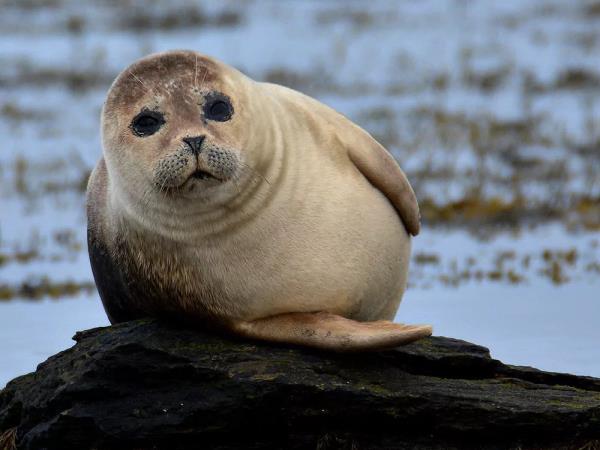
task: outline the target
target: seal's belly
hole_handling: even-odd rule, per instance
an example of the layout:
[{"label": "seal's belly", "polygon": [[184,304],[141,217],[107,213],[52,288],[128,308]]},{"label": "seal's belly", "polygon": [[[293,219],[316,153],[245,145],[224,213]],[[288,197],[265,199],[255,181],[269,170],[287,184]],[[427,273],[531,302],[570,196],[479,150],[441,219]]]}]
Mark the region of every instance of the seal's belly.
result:
[{"label": "seal's belly", "polygon": [[131,279],[138,280],[138,291],[148,288],[146,294],[138,292],[135,296],[150,315],[160,314],[162,309],[175,314],[178,309],[184,316],[207,315],[242,320],[250,320],[288,312],[326,311],[359,320],[392,319],[405,289],[410,248],[410,240],[398,215],[386,197],[361,177],[352,175],[330,184],[310,179],[311,189],[304,189],[298,184],[286,202],[272,202],[273,208],[262,211],[255,220],[223,238],[209,237],[189,246],[160,244],[131,250],[126,266],[136,269]]},{"label": "seal's belly", "polygon": [[392,319],[406,285],[407,270],[410,251],[410,240],[398,215],[387,199],[364,179],[348,179],[346,186],[324,184],[321,189],[313,189],[286,208],[261,217],[247,233],[242,232],[237,239],[228,241],[228,247],[220,249],[209,258],[217,263],[220,269],[215,272],[218,285],[227,287],[231,309],[241,312],[239,319],[248,320],[289,312],[327,311],[359,320]]}]

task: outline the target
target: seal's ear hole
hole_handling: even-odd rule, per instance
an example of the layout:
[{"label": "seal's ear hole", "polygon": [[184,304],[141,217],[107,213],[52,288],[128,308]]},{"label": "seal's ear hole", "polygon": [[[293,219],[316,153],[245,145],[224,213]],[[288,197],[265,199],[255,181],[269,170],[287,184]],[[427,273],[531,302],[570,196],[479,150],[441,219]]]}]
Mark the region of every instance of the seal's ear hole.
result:
[{"label": "seal's ear hole", "polygon": [[157,132],[165,122],[163,114],[157,111],[153,111],[146,109],[144,109],[134,117],[130,126],[134,134],[141,137],[149,136]]},{"label": "seal's ear hole", "polygon": [[208,93],[204,106],[204,115],[206,119],[211,120],[224,122],[229,120],[233,114],[233,107],[229,98],[224,94],[217,92]]}]

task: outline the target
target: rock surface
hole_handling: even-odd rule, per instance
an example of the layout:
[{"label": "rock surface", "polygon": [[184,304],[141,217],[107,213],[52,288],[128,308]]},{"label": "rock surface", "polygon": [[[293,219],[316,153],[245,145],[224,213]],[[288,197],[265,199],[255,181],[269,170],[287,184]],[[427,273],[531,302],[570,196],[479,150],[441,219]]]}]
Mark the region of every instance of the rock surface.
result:
[{"label": "rock surface", "polygon": [[146,320],[76,333],[77,345],[42,362],[36,372],[14,379],[0,394],[0,434],[16,438],[17,448],[34,449],[177,449],[190,448],[297,449],[528,448],[597,448],[600,437],[600,379],[542,372],[535,369],[509,366],[491,358],[487,349],[456,339],[434,337],[391,351],[367,354],[337,355],[231,339]]}]

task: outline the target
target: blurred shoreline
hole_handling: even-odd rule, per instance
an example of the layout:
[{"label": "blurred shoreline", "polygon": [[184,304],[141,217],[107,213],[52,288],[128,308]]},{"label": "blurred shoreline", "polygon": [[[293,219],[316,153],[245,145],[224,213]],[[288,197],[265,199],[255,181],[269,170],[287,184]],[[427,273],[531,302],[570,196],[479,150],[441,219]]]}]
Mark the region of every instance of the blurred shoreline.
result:
[{"label": "blurred shoreline", "polygon": [[[397,320],[447,311],[431,299],[431,292],[448,292],[465,316],[476,305],[507,312],[518,303],[487,300],[499,292],[532,304],[544,296],[550,306],[537,317],[517,314],[510,326],[523,342],[540,342],[548,329],[527,330],[527,321],[538,320],[561,328],[557,304],[582,312],[581,322],[600,315],[597,293],[600,269],[600,1],[441,1],[405,2],[374,0],[369,2],[349,1],[137,1],[0,0],[0,317],[0,323],[19,318],[12,306],[22,307],[22,322],[11,328],[13,347],[2,352],[28,351],[42,342],[24,340],[22,347],[15,344],[20,328],[27,327],[35,304],[48,311],[48,319],[56,328],[78,326],[40,305],[91,299],[85,326],[105,323],[87,260],[84,201],[87,177],[101,153],[99,115],[106,91],[119,71],[144,54],[176,48],[191,48],[225,61],[257,80],[279,83],[299,90],[330,105],[366,129],[395,155],[412,183],[420,203],[425,228],[415,240],[409,286]],[[519,356],[506,347],[505,324],[491,324],[489,335],[457,317],[450,328],[441,320],[440,330],[501,349],[506,360]],[[600,371],[600,354],[593,354],[574,330],[562,330],[559,352],[573,351],[580,362],[563,369]],[[549,349],[540,366],[554,357]],[[597,333],[584,339],[600,339]]]}]

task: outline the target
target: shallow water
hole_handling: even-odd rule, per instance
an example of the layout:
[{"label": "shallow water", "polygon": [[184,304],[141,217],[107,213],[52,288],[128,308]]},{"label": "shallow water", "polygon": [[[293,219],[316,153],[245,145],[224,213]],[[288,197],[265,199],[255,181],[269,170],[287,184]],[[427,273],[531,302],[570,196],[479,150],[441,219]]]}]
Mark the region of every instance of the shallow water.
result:
[{"label": "shallow water", "polygon": [[109,325],[99,300],[96,296],[77,296],[68,299],[54,300],[46,299],[34,302],[28,301],[12,301],[2,305],[2,326],[0,330],[0,341],[3,347],[2,359],[0,363],[0,386],[4,386],[8,381],[15,377],[35,370],[36,366],[52,355],[69,347],[75,343],[71,339],[76,331],[101,326]]},{"label": "shallow water", "polygon": [[598,296],[600,282],[589,283],[573,283],[567,286],[557,287],[537,282],[522,286],[508,286],[472,285],[459,288],[438,287],[408,293],[396,317],[396,321],[411,323],[430,323],[434,325],[434,334],[458,338],[489,347],[492,357],[508,364],[530,366],[545,370],[600,377],[600,353],[598,346],[600,339]]},{"label": "shallow water", "polygon": [[345,1],[153,2],[133,14],[118,2],[24,0],[3,4],[0,16],[0,324],[0,387],[14,376],[30,371],[48,356],[71,345],[70,337],[79,329],[108,324],[93,286],[85,245],[84,187],[87,176],[100,154],[99,115],[103,99],[113,77],[130,62],[149,52],[185,47],[205,52],[237,67],[256,79],[287,84],[320,99],[362,125],[396,155],[420,199],[424,222],[423,233],[415,239],[409,286],[396,320],[434,324],[436,334],[462,338],[490,347],[493,356],[508,363],[531,365],[545,369],[600,376],[600,302],[598,294],[600,271],[600,11],[597,2],[527,1],[492,2],[426,1],[420,2],[370,1],[368,12],[363,2]]}]

